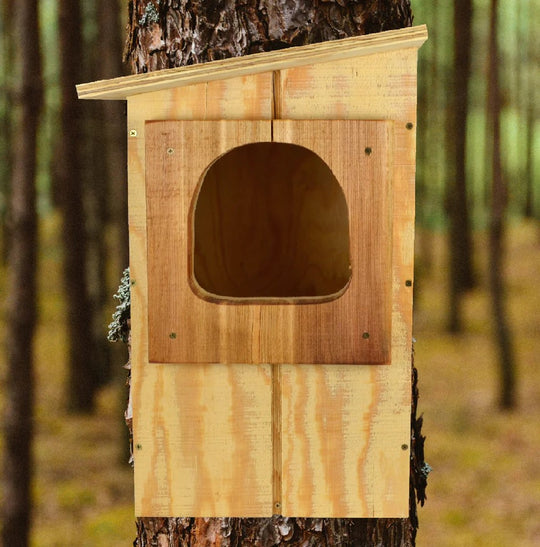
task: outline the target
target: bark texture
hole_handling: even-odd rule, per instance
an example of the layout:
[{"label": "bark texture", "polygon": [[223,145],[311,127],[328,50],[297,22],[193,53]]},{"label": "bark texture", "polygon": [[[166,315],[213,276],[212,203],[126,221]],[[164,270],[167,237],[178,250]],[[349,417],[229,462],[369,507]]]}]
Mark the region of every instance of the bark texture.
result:
[{"label": "bark texture", "polygon": [[[163,0],[159,1],[129,0],[129,31],[125,54],[135,74],[231,57],[411,26],[412,14],[409,0],[235,0]],[[246,546],[269,547],[276,545],[303,546],[376,546],[409,547],[414,545],[417,527],[416,504],[424,502],[427,469],[423,459],[423,438],[420,432],[422,420],[416,418],[416,371],[413,369],[414,401],[412,409],[410,515],[408,519],[316,519],[275,517],[255,519],[227,518],[138,518],[136,546],[216,546],[231,547]]]},{"label": "bark texture", "polygon": [[131,65],[134,74],[260,52],[406,27],[412,25],[412,14],[409,0],[204,0],[129,0],[129,32],[125,54]]},{"label": "bark texture", "polygon": [[42,101],[41,61],[39,47],[38,0],[21,0],[14,5],[14,46],[17,83],[13,101],[14,112],[13,161],[10,208],[11,238],[10,242],[6,339],[7,359],[3,440],[4,470],[1,544],[23,546],[29,545],[31,515],[31,486],[33,463],[32,452],[34,389],[33,358],[33,343],[37,312],[36,303],[37,231],[36,196],[36,156],[37,134]]}]

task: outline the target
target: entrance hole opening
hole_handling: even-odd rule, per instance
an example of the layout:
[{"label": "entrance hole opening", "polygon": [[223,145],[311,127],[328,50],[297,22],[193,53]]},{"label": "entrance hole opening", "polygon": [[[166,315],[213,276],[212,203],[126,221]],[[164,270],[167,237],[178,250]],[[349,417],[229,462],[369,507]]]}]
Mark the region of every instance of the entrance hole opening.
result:
[{"label": "entrance hole opening", "polygon": [[346,291],[351,276],[348,208],[343,190],[328,165],[315,153],[298,145],[268,142],[239,146],[222,155],[209,166],[202,177],[191,208],[191,249],[190,264],[191,286],[197,295],[207,300],[237,303],[259,301],[271,303],[322,302],[336,299]]}]

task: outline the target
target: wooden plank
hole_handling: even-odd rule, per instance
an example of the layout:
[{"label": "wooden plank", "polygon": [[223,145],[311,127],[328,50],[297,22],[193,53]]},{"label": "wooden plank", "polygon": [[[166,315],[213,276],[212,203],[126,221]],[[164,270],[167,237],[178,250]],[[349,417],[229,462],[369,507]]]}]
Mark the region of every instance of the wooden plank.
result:
[{"label": "wooden plank", "polygon": [[[224,121],[218,122],[156,122],[147,126],[147,162],[149,314],[149,359],[155,363],[389,363],[391,298],[390,287],[391,216],[389,152],[392,125],[387,122],[339,121],[274,122],[274,137],[281,142],[301,145],[293,150],[300,155],[299,168],[294,163],[296,156],[277,158],[264,152],[267,161],[258,181],[251,181],[247,162],[228,164],[217,176],[225,185],[219,193],[211,188],[202,203],[209,202],[206,220],[195,224],[212,247],[207,254],[194,248],[202,264],[197,274],[227,294],[219,295],[202,290],[196,278],[190,280],[185,272],[195,272],[187,257],[191,248],[189,210],[198,210],[196,188],[207,166],[226,151],[250,142],[271,141],[271,122]],[[339,218],[347,215],[346,202],[349,206],[351,279],[338,279],[331,268],[326,281],[321,253],[327,248],[330,266],[348,249],[334,251],[329,224],[319,218],[328,211]],[[321,177],[307,170],[306,149],[312,150],[338,176],[345,199],[342,207],[333,211]],[[244,220],[247,215],[247,238],[227,224]],[[300,282],[305,290],[317,290],[317,284],[332,294],[293,293]],[[298,202],[300,209],[283,214],[291,202]],[[316,223],[304,225],[301,218],[312,216]],[[257,247],[270,246],[270,253],[257,253]],[[281,163],[293,166],[291,171],[279,169]],[[238,186],[238,179],[247,176],[247,184]],[[297,224],[308,233],[298,237]],[[295,267],[300,271],[300,281],[295,280]],[[218,262],[212,269],[207,265],[212,259]],[[349,269],[344,262],[345,277]],[[232,253],[232,259],[222,257]]]},{"label": "wooden plank", "polygon": [[279,103],[275,110],[284,118],[356,119],[361,118],[394,120],[392,286],[393,297],[391,367],[349,366],[280,366],[282,457],[280,464],[282,513],[291,516],[346,517],[404,517],[408,516],[409,458],[408,446],[410,435],[410,391],[412,328],[412,288],[406,281],[413,282],[414,232],[414,202],[417,50],[407,49],[362,58],[282,71],[277,79]]},{"label": "wooden plank", "polygon": [[[243,381],[245,365],[228,365],[233,383],[237,374],[243,392],[248,393],[247,383],[254,382],[257,386],[251,401],[251,411],[258,416],[253,423],[264,423],[264,416],[272,415],[273,488],[261,495],[261,517],[280,512],[289,516],[305,515],[331,517],[406,516],[408,511],[408,481],[409,453],[400,446],[409,444],[410,396],[410,356],[412,340],[412,288],[405,283],[413,280],[414,180],[416,81],[416,52],[415,48],[322,65],[320,70],[311,69],[312,86],[325,86],[324,81],[334,82],[319,93],[306,94],[307,84],[297,93],[293,79],[306,81],[307,72],[300,75],[285,70],[276,79],[275,104],[265,99],[258,102],[254,92],[249,119],[270,119],[272,111],[286,118],[374,118],[394,120],[394,207],[392,261],[392,366],[306,365],[248,365],[248,371],[260,371],[252,380]],[[137,137],[130,138],[130,224],[132,276],[136,283],[132,290],[133,360],[133,382],[135,442],[144,440],[142,455],[135,455],[136,514],[151,516],[160,508],[171,515],[220,516],[199,513],[193,497],[183,506],[175,501],[183,485],[178,483],[180,474],[169,475],[173,503],[166,507],[163,500],[147,495],[164,487],[168,471],[163,459],[146,457],[144,446],[162,440],[155,434],[162,423],[174,436],[179,418],[167,411],[158,386],[163,384],[190,385],[193,366],[157,365],[148,363],[147,325],[144,320],[147,308],[145,166],[144,119],[194,119],[239,118],[242,101],[242,83],[240,79],[226,91],[233,94],[229,109],[226,97],[219,92],[214,103],[209,83],[204,93],[195,90],[196,86],[132,97],[128,100],[129,128],[137,131]],[[199,409],[201,420],[211,423],[212,417],[221,411],[220,400],[210,399]],[[241,448],[231,433],[219,449],[233,452]],[[273,390],[263,382],[261,369],[271,371]],[[283,314],[284,329],[293,329],[292,316]],[[263,485],[267,467],[265,462],[256,481]],[[328,480],[333,464],[338,468],[337,481]],[[204,367],[212,382],[212,375],[220,373],[218,368]],[[209,443],[205,448],[221,458],[217,448]],[[255,454],[246,465],[258,467]],[[178,465],[188,469],[186,460],[179,458]],[[197,402],[190,398],[189,408],[197,409]],[[224,469],[211,469],[217,478]],[[266,394],[272,391],[271,409]],[[232,387],[224,384],[226,394]],[[254,507],[246,499],[246,508]],[[145,97],[153,97],[148,105]],[[162,437],[168,442],[172,435]]]},{"label": "wooden plank", "polygon": [[[148,123],[146,129],[146,141],[148,224],[149,357],[151,362],[174,363],[250,363],[256,344],[251,328],[257,322],[260,311],[258,306],[220,307],[205,301],[195,295],[190,285],[188,258],[190,247],[190,212],[201,177],[213,161],[228,150],[244,144],[271,140],[271,121],[177,121]],[[234,351],[235,359],[229,358]],[[241,327],[249,324],[249,329]]]},{"label": "wooden plank", "polygon": [[[272,110],[272,75],[261,75],[229,81],[226,86],[219,82],[130,98],[128,102],[128,123],[129,139],[129,199],[130,259],[132,282],[132,396],[134,436],[135,454],[135,512],[137,516],[216,516],[240,514],[272,515],[272,390],[269,381],[273,371],[269,365],[252,366],[236,365],[225,367],[162,366],[148,363],[148,335],[147,244],[145,172],[145,120],[174,118],[197,119],[237,118],[241,117],[270,118]],[[193,468],[194,458],[202,462],[208,484],[201,499]],[[179,438],[191,444],[194,453],[187,452],[179,446]],[[209,431],[215,432],[220,442],[214,441]],[[234,485],[226,475],[237,478]],[[243,482],[246,469],[249,483]]]},{"label": "wooden plank", "polygon": [[144,391],[156,406],[143,407],[148,413],[137,413],[138,427],[135,456],[138,473],[143,469],[148,471],[138,481],[136,513],[157,516],[185,515],[194,516],[223,515],[232,516],[258,516],[271,513],[273,462],[272,446],[271,369],[267,366],[254,367],[246,365],[227,366],[219,365],[180,365],[157,367],[156,378],[152,385],[153,392]]},{"label": "wooden plank", "polygon": [[145,93],[175,87],[192,85],[204,82],[227,79],[296,67],[321,63],[329,63],[350,58],[377,54],[387,51],[393,51],[405,48],[419,48],[427,38],[427,30],[425,25],[401,29],[290,48],[283,50],[267,52],[183,67],[77,85],[79,99],[124,99],[135,94]]}]

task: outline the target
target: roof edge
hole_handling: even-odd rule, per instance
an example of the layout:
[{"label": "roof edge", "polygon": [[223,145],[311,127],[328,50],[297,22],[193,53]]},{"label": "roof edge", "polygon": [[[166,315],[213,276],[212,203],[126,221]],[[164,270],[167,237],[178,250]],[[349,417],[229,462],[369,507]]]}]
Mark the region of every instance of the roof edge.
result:
[{"label": "roof edge", "polygon": [[428,35],[426,25],[399,29],[300,46],[186,66],[80,84],[76,86],[79,99],[95,99],[118,100],[126,99],[133,95],[175,87],[272,71],[340,60],[407,48],[419,48],[426,40]]}]

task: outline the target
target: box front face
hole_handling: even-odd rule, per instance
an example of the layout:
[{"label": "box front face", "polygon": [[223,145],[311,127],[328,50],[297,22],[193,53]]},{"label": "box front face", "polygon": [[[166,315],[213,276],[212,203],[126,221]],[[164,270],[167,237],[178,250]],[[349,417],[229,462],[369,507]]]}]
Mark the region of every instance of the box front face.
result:
[{"label": "box front face", "polygon": [[147,196],[149,361],[159,363],[271,363],[378,364],[390,362],[391,322],[391,155],[392,123],[384,121],[316,121],[269,120],[263,121],[177,121],[151,122],[146,124],[146,192]]}]

